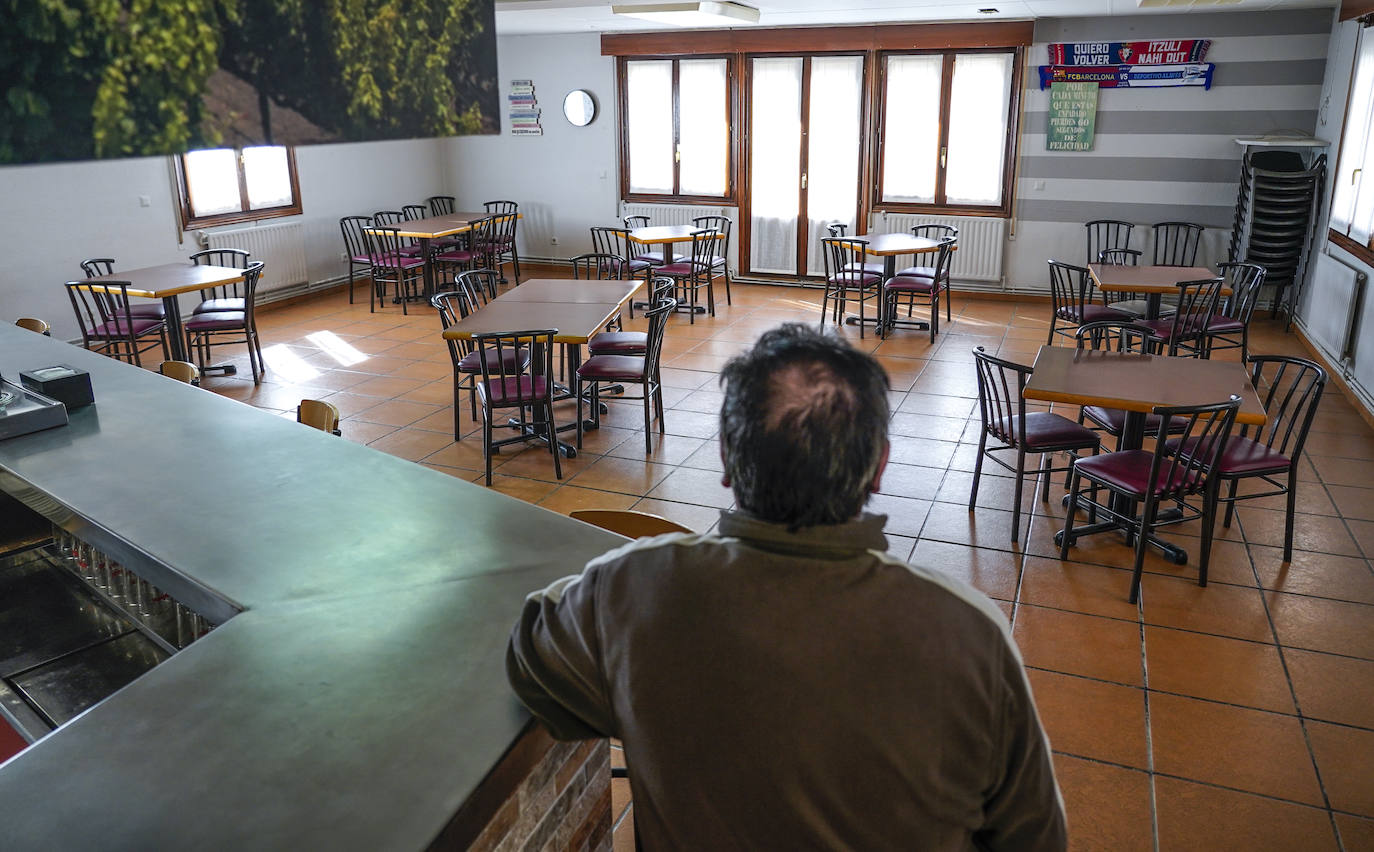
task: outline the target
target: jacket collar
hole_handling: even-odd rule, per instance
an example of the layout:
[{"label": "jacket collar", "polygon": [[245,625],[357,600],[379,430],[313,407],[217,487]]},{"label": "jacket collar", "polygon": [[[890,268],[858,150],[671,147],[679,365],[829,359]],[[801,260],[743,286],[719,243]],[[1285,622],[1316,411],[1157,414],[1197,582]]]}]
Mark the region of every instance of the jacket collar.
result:
[{"label": "jacket collar", "polygon": [[840,558],[868,550],[886,551],[888,546],[883,530],[888,516],[864,513],[854,520],[839,524],[805,527],[791,533],[785,525],[761,520],[742,510],[722,510],[719,529],[721,535],[741,539],[766,550],[823,558]]}]

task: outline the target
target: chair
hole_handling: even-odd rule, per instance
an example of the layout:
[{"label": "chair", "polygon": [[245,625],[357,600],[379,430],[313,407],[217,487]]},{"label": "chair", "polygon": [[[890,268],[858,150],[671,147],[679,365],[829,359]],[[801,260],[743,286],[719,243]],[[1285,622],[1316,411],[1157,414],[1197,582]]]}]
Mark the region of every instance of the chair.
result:
[{"label": "chair", "polygon": [[431,216],[438,216],[452,214],[456,211],[456,200],[455,196],[439,195],[429,197],[426,201]]},{"label": "chair", "polygon": [[1224,278],[1178,282],[1179,295],[1174,317],[1151,320],[1136,320],[1135,325],[1148,331],[1148,344],[1159,354],[1205,358],[1209,355],[1207,340],[1208,325],[1217,311]]},{"label": "chair", "polygon": [[629,510],[584,509],[571,512],[569,517],[630,538],[651,537],[669,533],[689,533],[693,531],[675,522],[657,515]]},{"label": "chair", "polygon": [[298,404],[296,418],[297,422],[329,433],[336,436],[341,436],[341,431],[339,427],[340,414],[336,406],[326,401],[305,399]]},{"label": "chair", "polygon": [[[1076,332],[1077,348],[1098,351],[1113,351],[1146,355],[1150,353],[1149,332],[1139,326],[1129,322],[1113,321],[1102,321],[1079,326]],[[1095,405],[1081,407],[1078,421],[1081,425],[1086,418],[1094,424],[1093,428],[1120,439],[1125,427],[1126,411]],[[1158,430],[1159,420],[1155,415],[1147,415],[1144,428],[1147,434]],[[1184,421],[1175,421],[1175,427],[1182,428]]]},{"label": "chair", "polygon": [[350,305],[354,302],[354,278],[360,268],[370,274],[373,260],[369,252],[364,230],[372,226],[374,220],[368,216],[346,216],[340,218],[340,225],[349,266],[349,274],[348,292]]},{"label": "chair", "polygon": [[[593,336],[588,344],[588,353],[593,356],[604,354],[627,355],[644,355],[647,349],[649,338],[648,332],[632,331],[608,331]],[[652,280],[651,296],[648,302],[651,306],[671,297],[675,282],[671,278],[659,277]]]},{"label": "chair", "polygon": [[127,290],[131,283],[126,281],[107,281],[102,283],[103,292],[91,291],[85,281],[73,281],[65,284],[81,333],[84,348],[141,366],[140,354],[160,344],[164,360],[170,358],[165,321],[150,317],[137,317],[132,314]]},{"label": "chair", "polygon": [[[616,255],[625,258],[627,277],[643,276],[647,282],[653,277],[654,266],[649,261],[632,258],[630,254],[630,245],[626,229],[611,227],[591,227],[590,231],[595,253]],[[630,316],[634,318],[634,301],[629,304]]]},{"label": "chair", "polygon": [[428,203],[422,204],[403,205],[402,212],[406,221],[413,221],[426,218],[430,216]]},{"label": "chair", "polygon": [[245,271],[243,283],[243,308],[235,311],[210,311],[194,314],[184,323],[188,351],[195,350],[198,355],[199,367],[204,370],[212,347],[240,343],[247,345],[251,371],[255,385],[260,383],[265,370],[255,318],[255,293],[264,265],[263,261],[253,261]]},{"label": "chair", "polygon": [[466,247],[460,246],[438,252],[433,256],[433,262],[441,269],[446,270],[455,267],[462,269],[489,268],[497,218],[489,216],[471,222],[467,237]]},{"label": "chair", "polygon": [[[942,279],[937,289],[943,290],[945,295],[946,320],[950,321],[952,317],[952,297],[950,291],[950,267],[952,260],[952,255],[941,268],[922,265],[913,265],[897,272],[896,276],[915,278],[929,278],[939,269]],[[941,224],[925,224],[914,226],[909,230],[915,236],[935,240],[950,240],[950,251],[956,250],[959,231],[957,227]]]},{"label": "chair", "polygon": [[1101,260],[1101,253],[1105,250],[1129,249],[1134,225],[1123,220],[1091,220],[1085,224],[1087,239],[1086,263],[1101,262],[1114,262]]},{"label": "chair", "polygon": [[[1144,318],[1148,311],[1148,303],[1146,299],[1138,298],[1133,294],[1124,292],[1102,290],[1103,303],[1113,309],[1131,314],[1133,318]],[[1111,248],[1100,251],[1095,262],[1102,264],[1122,266],[1137,266],[1142,253],[1138,250],[1123,248]],[[1176,307],[1171,304],[1162,304],[1159,316],[1171,315]]]},{"label": "chair", "polygon": [[615,280],[628,278],[628,263],[623,256],[610,253],[598,253],[594,252],[576,256],[570,259],[575,279],[598,280]]},{"label": "chair", "polygon": [[1160,266],[1194,266],[1200,242],[1201,233],[1206,229],[1200,225],[1184,222],[1163,222],[1152,225],[1153,265]]},{"label": "chair", "polygon": [[[491,484],[492,454],[502,446],[532,439],[545,440],[553,457],[556,477],[561,480],[561,460],[553,409],[554,386],[552,358],[556,329],[473,334],[473,340],[482,376],[475,390],[482,409],[486,486]],[[518,408],[518,435],[498,441],[492,439],[496,411]],[[518,370],[507,369],[509,365],[522,361],[520,353],[528,347],[531,355],[528,365]]]},{"label": "chair", "polygon": [[[404,223],[411,220],[406,214],[404,210],[383,210],[373,214],[373,225],[380,227],[393,227],[399,230]],[[407,237],[399,240],[398,253],[410,257],[418,256],[422,251],[417,239]]]},{"label": "chair", "polygon": [[178,381],[196,386],[200,386],[200,371],[195,365],[189,362],[174,360],[165,360],[159,366],[159,374]]},{"label": "chair", "polygon": [[[1095,456],[1100,448],[1100,439],[1093,431],[1061,415],[1050,412],[1027,412],[1023,391],[1027,380],[1032,374],[1033,368],[988,355],[981,346],[974,350],[978,387],[981,426],[969,505],[970,513],[975,509],[983,461],[987,458],[1013,473],[1016,479],[1011,536],[1012,543],[1019,541],[1019,525],[1027,455],[1041,453],[1042,500],[1048,500],[1051,474],[1069,470],[1069,466],[1052,468],[1052,453],[1064,451],[1074,453],[1076,459],[1078,450],[1091,450]],[[1016,454],[1015,465],[1008,464],[993,453],[1012,449]],[[988,447],[988,438],[996,439],[1002,446]]]},{"label": "chair", "polygon": [[931,343],[935,340],[939,324],[939,307],[941,291],[947,289],[947,274],[955,240],[951,237],[940,240],[935,266],[922,268],[929,271],[929,275],[911,276],[900,274],[883,283],[884,304],[883,313],[887,332],[899,324],[910,324],[896,318],[898,300],[905,296],[907,303],[907,317],[911,316],[913,307],[918,297],[929,299],[930,317],[928,325]]},{"label": "chair", "polygon": [[1221,350],[1240,348],[1242,362],[1249,362],[1248,343],[1248,329],[1266,274],[1265,268],[1255,263],[1219,263],[1218,269],[1231,292],[1220,311],[1209,319],[1206,330],[1206,346],[1209,353]]},{"label": "chair", "polygon": [[[200,289],[201,301],[193,311],[192,315],[223,312],[244,312],[246,308],[246,295],[247,282],[246,277],[240,280]],[[209,250],[211,252],[235,252],[230,257],[242,256],[245,260],[249,256],[249,252],[233,249]],[[199,252],[191,256],[194,259],[205,252]],[[227,264],[213,263],[210,265],[229,265]],[[247,268],[253,264],[248,263],[243,268]],[[259,262],[257,266],[262,267],[263,263]]]},{"label": "chair", "polygon": [[[461,424],[457,400],[464,388],[468,389],[472,418],[477,419],[476,378],[482,374],[482,366],[478,359],[480,355],[471,339],[453,340],[445,339],[452,363],[454,394],[454,441],[461,440]],[[442,328],[446,330],[478,308],[473,282],[477,276],[488,276],[495,281],[496,273],[491,270],[478,270],[462,274],[454,281],[454,290],[434,295],[430,303],[439,313]],[[507,351],[508,361],[501,367],[500,372],[520,373],[529,367],[529,348],[519,348]]]},{"label": "chair", "polygon": [[[844,268],[845,272],[860,271],[872,274],[885,275],[885,264],[880,261],[866,261],[861,264],[855,263],[847,264]],[[836,222],[825,226],[831,238],[842,238],[847,236],[847,223]]]},{"label": "chair", "polygon": [[[578,366],[577,373],[580,382],[590,382],[592,421],[600,427],[600,387],[603,382],[637,382],[642,386],[641,397],[620,397],[624,399],[642,399],[644,403],[644,416],[646,455],[652,452],[652,419],[656,412],[661,434],[665,431],[664,408],[659,363],[668,316],[677,308],[677,301],[670,297],[656,302],[644,313],[649,322],[647,347],[643,355],[594,355]],[[584,394],[578,393],[578,423],[582,423],[582,408]]]},{"label": "chair", "polygon": [[696,228],[714,228],[720,235],[717,247],[721,253],[712,257],[712,268],[713,274],[717,269],[723,277],[728,306],[732,304],[732,299],[730,291],[730,275],[728,267],[728,262],[731,232],[733,223],[728,217],[721,215],[709,215],[695,218],[691,221]]},{"label": "chair", "polygon": [[[165,309],[163,303],[159,301],[143,301],[135,302],[130,305],[130,311],[133,316],[139,318],[149,318],[161,320],[165,318]],[[82,261],[80,265],[86,277],[91,278],[114,274],[113,266],[116,260],[110,258],[93,258]]]},{"label": "chair", "polygon": [[[655,266],[660,266],[675,260],[670,244],[667,248],[668,259],[665,261],[663,252],[657,252],[650,250],[634,256],[632,260],[645,262]],[[651,218],[646,215],[623,216],[622,222],[626,231],[647,227],[651,226]]]},{"label": "chair", "polygon": [[690,305],[689,323],[693,324],[697,313],[698,291],[704,287],[707,292],[707,308],[710,316],[715,317],[715,310],[712,267],[718,232],[711,227],[692,231],[692,238],[690,259],[684,259],[660,266],[654,271],[655,275],[674,279],[679,297],[679,304],[685,303]]},{"label": "chair", "polygon": [[27,317],[16,318],[15,325],[30,331],[51,337],[51,328],[49,323],[39,318]]},{"label": "chair", "polygon": [[1077,326],[1100,321],[1124,321],[1132,318],[1129,313],[1104,305],[1093,304],[1092,296],[1093,284],[1088,269],[1049,259],[1052,308],[1047,344],[1052,344],[1056,333],[1070,338],[1076,333],[1072,328],[1057,329],[1057,323],[1062,320]]},{"label": "chair", "polygon": [[499,278],[499,273],[491,269],[477,269],[460,272],[455,277],[455,282],[463,285],[483,303],[487,303],[496,297]]},{"label": "chair", "polygon": [[[1145,550],[1149,545],[1149,537],[1161,526],[1202,519],[1202,539],[1199,560],[1199,586],[1206,586],[1218,481],[1214,473],[1238,411],[1240,398],[1233,395],[1228,402],[1195,406],[1156,406],[1152,412],[1159,420],[1154,451],[1127,450],[1074,460],[1070,477],[1069,508],[1060,540],[1060,558],[1065,561],[1075,540],[1073,529],[1084,479],[1092,491],[1088,501],[1090,524],[1100,512],[1125,528],[1136,552],[1128,601],[1133,604],[1138,600]],[[1098,491],[1104,488],[1112,495],[1144,505],[1128,511],[1118,511],[1112,500],[1098,501]],[[1173,454],[1168,448],[1169,436],[1177,431],[1182,436],[1175,441],[1196,449],[1195,455]],[[1160,505],[1174,502],[1181,511],[1160,517]],[[1191,506],[1184,498],[1202,495],[1201,507]],[[1173,425],[1176,419],[1184,424],[1180,431]]]},{"label": "chair", "polygon": [[[867,241],[855,238],[830,238],[822,239],[822,252],[825,269],[826,285],[821,308],[821,318],[824,323],[829,300],[833,297],[835,301],[832,309],[834,322],[841,323],[850,292],[855,292],[859,306],[859,327],[861,340],[864,335],[865,316],[864,307],[868,299],[881,299],[881,274],[864,271],[867,267]],[[881,315],[881,303],[878,310]]]},{"label": "chair", "polygon": [[374,216],[373,227],[364,231],[367,248],[366,254],[371,260],[371,275],[373,284],[369,303],[370,312],[375,312],[378,299],[385,298],[388,283],[394,285],[397,299],[400,303],[404,314],[408,314],[407,301],[411,298],[418,296],[423,288],[424,272],[424,260],[402,252],[406,244],[396,227],[385,227],[376,221]]},{"label": "chair", "polygon": [[[482,247],[483,253],[487,255],[487,264],[495,266],[499,271],[502,266],[502,258],[509,256],[517,286],[520,281],[520,269],[516,238],[516,229],[518,221],[518,203],[508,200],[484,201],[484,209],[491,216],[497,217],[488,245]],[[501,275],[501,283],[506,283],[505,275]]]},{"label": "chair", "polygon": [[242,269],[247,269],[251,263],[251,253],[247,250],[232,248],[215,248],[202,250],[192,253],[189,257],[192,263],[199,265],[221,266]]},{"label": "chair", "polygon": [[[1217,499],[1227,505],[1222,526],[1231,527],[1236,502],[1286,494],[1284,549],[1284,563],[1292,560],[1297,478],[1296,460],[1300,458],[1305,441],[1328,378],[1326,371],[1311,360],[1282,356],[1256,356],[1248,360],[1253,367],[1252,384],[1261,394],[1268,421],[1248,437],[1249,426],[1242,426],[1240,433],[1229,437],[1221,453],[1214,473],[1227,488],[1226,495]],[[1259,478],[1276,490],[1237,495],[1239,481],[1248,478]],[[1170,442],[1170,450],[1191,459],[1196,443],[1176,440]],[[1269,366],[1274,370],[1266,376]]]}]

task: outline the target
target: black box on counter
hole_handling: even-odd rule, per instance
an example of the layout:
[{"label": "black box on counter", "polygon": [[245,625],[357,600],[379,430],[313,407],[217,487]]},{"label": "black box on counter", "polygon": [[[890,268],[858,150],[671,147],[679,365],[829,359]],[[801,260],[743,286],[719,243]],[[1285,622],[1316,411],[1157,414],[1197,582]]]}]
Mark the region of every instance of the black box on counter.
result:
[{"label": "black box on counter", "polygon": [[90,377],[86,371],[64,365],[55,365],[21,372],[20,377],[24,386],[45,396],[63,403],[68,410],[91,404],[94,400]]}]

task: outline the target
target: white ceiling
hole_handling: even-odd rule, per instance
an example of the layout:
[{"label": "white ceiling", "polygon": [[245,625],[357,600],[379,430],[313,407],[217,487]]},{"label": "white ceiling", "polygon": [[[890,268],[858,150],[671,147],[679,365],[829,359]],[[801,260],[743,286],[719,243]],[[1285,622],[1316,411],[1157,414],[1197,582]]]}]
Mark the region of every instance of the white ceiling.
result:
[{"label": "white ceiling", "polygon": [[[1225,11],[1335,6],[1334,0],[1173,0],[1166,6],[1139,7],[1138,0],[986,0],[970,3],[952,3],[944,0],[764,0],[740,0],[761,10],[760,27],[1007,19],[1030,19],[1046,17],[1071,17]],[[611,14],[611,0],[496,0],[496,28],[499,35],[547,33],[670,30],[674,27]],[[995,7],[997,14],[979,14],[978,8]],[[629,4],[636,0],[614,0],[618,4]]]}]

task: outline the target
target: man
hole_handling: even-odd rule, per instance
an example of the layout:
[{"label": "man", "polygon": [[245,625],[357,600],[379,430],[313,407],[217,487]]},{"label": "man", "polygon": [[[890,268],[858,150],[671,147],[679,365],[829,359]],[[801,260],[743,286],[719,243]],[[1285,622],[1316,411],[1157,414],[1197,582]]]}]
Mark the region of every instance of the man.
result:
[{"label": "man", "polygon": [[638,834],[646,849],[720,850],[725,849],[1064,849],[1064,818],[1046,741],[1003,613],[983,595],[945,576],[885,556],[884,517],[861,513],[869,494],[877,491],[887,455],[887,375],[874,359],[804,325],[786,325],[764,334],[751,351],[725,366],[721,431],[724,483],[733,489],[739,509],[722,512],[718,535],[670,535],[633,542],[590,562],[583,571],[529,597],[511,640],[507,663],[511,681],[526,706],[560,738],[618,737],[624,741]]}]

